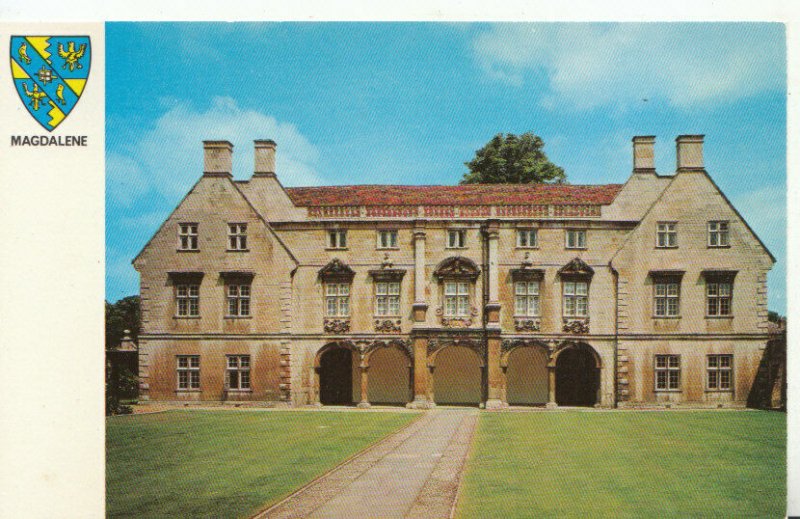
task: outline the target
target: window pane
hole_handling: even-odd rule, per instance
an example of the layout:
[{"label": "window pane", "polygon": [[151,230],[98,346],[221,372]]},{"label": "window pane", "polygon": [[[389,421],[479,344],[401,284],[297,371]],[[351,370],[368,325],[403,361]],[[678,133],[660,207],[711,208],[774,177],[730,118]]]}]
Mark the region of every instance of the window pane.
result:
[{"label": "window pane", "polygon": [[532,316],[537,314],[538,304],[538,296],[528,296],[527,313],[528,316]]},{"label": "window pane", "polygon": [[586,235],[585,231],[579,231],[578,234],[578,247],[585,247],[586,241]]},{"label": "window pane", "polygon": [[194,371],[190,373],[190,383],[191,389],[199,389],[200,387],[200,375],[199,371]]},{"label": "window pane", "polygon": [[387,315],[387,304],[386,297],[382,296],[376,297],[376,313],[379,315]]},{"label": "window pane", "polygon": [[666,315],[666,300],[662,298],[657,298],[655,302],[656,303],[655,310],[655,314],[658,316],[662,316]]},{"label": "window pane", "polygon": [[458,315],[464,316],[468,315],[469,311],[468,304],[468,297],[464,296],[458,296]]},{"label": "window pane", "polygon": [[663,283],[657,283],[655,287],[656,291],[656,296],[665,296],[666,294],[666,285]]},{"label": "window pane", "polygon": [[190,358],[191,367],[195,368],[199,368],[199,364],[200,360],[199,356],[194,356]]},{"label": "window pane", "polygon": [[728,355],[724,355],[719,357],[719,364],[721,368],[730,368],[732,359],[732,357]]},{"label": "window pane", "polygon": [[656,358],[656,367],[659,368],[666,368],[667,366],[667,361],[666,356],[662,355],[657,355]]},{"label": "window pane", "polygon": [[456,296],[446,296],[446,312],[448,316],[452,316],[456,315]]},{"label": "window pane", "polygon": [[668,284],[667,285],[667,295],[672,296],[677,296],[678,294],[679,289],[679,285],[675,283],[670,283]]},{"label": "window pane", "polygon": [[337,286],[338,285],[329,283],[325,285],[326,291],[326,295],[331,296],[336,295],[337,293]]},{"label": "window pane", "polygon": [[396,282],[393,282],[388,284],[388,293],[391,295],[399,295],[400,291],[400,283]]},{"label": "window pane", "polygon": [[240,300],[240,315],[243,316],[249,316],[250,314],[250,303],[249,299],[244,299]]},{"label": "window pane", "polygon": [[448,295],[455,295],[456,293],[456,283],[452,282],[449,282],[445,283],[445,294]]},{"label": "window pane", "polygon": [[229,387],[231,389],[239,389],[239,372],[237,371],[229,371],[228,373]]},{"label": "window pane", "polygon": [[731,314],[730,299],[728,298],[720,298],[719,303],[719,315],[726,315],[726,316]]},{"label": "window pane", "polygon": [[566,297],[565,298],[565,314],[569,316],[574,316],[575,314],[575,302],[574,297],[568,296]]},{"label": "window pane", "polygon": [[679,389],[679,371],[670,371],[669,374],[669,389]]},{"label": "window pane", "polygon": [[394,296],[389,298],[389,314],[392,315],[398,315],[400,314],[399,305],[399,297]]},{"label": "window pane", "polygon": [[385,295],[387,292],[387,284],[384,282],[380,282],[376,284],[376,294],[381,295]]},{"label": "window pane", "polygon": [[186,389],[188,386],[188,373],[184,371],[182,371],[178,373],[178,387],[181,389]]},{"label": "window pane", "polygon": [[710,368],[714,368],[718,366],[718,361],[719,357],[716,355],[709,355],[708,358],[708,367]]},{"label": "window pane", "polygon": [[708,371],[708,388],[711,389],[717,389],[718,387],[718,372],[716,371]]},{"label": "window pane", "polygon": [[526,315],[526,300],[525,296],[517,296],[515,299],[515,315]]},{"label": "window pane", "polygon": [[234,368],[238,367],[238,358],[234,356],[230,356],[229,358],[228,356],[228,367]]},{"label": "window pane", "polygon": [[236,285],[229,285],[228,288],[228,295],[230,296],[234,296],[234,297],[238,295],[238,286]]},{"label": "window pane", "polygon": [[564,285],[564,294],[569,295],[574,295],[575,293],[575,283],[573,282],[566,282]]},{"label": "window pane", "polygon": [[656,385],[657,389],[667,389],[667,379],[666,372],[664,371],[658,371],[656,374]]},{"label": "window pane", "polygon": [[668,299],[667,302],[667,315],[672,316],[677,316],[679,312],[678,311],[678,303],[677,299]]},{"label": "window pane", "polygon": [[234,316],[238,314],[238,303],[237,299],[233,298],[232,298],[228,300],[228,315]]},{"label": "window pane", "polygon": [[679,357],[676,355],[671,355],[673,356],[669,356],[669,367],[674,368],[678,368],[679,366]]},{"label": "window pane", "polygon": [[576,311],[576,315],[581,316],[586,316],[588,312],[588,302],[586,297],[578,297],[577,300]]},{"label": "window pane", "polygon": [[721,371],[719,374],[719,389],[731,389],[731,376],[730,378],[731,372],[729,371]]},{"label": "window pane", "polygon": [[339,295],[344,296],[349,295],[350,291],[350,285],[348,284],[340,284],[339,287]]},{"label": "window pane", "polygon": [[459,282],[457,286],[459,295],[464,295],[468,294],[468,284],[465,282]]},{"label": "window pane", "polygon": [[527,286],[524,282],[518,282],[516,283],[515,284],[515,294],[519,295],[523,295],[526,294],[526,290]]},{"label": "window pane", "polygon": [[327,315],[331,316],[335,316],[337,312],[337,308],[336,299],[335,297],[327,297],[326,300],[326,307]]},{"label": "window pane", "polygon": [[588,293],[588,284],[585,282],[577,282],[575,285],[575,291],[576,295],[587,295]]},{"label": "window pane", "polygon": [[729,283],[720,283],[718,286],[718,291],[720,296],[729,296],[731,293],[731,284]]},{"label": "window pane", "polygon": [[340,316],[348,316],[349,314],[349,297],[340,297],[339,300]]},{"label": "window pane", "polygon": [[528,294],[531,295],[538,295],[539,293],[539,283],[537,282],[529,282],[528,285]]},{"label": "window pane", "polygon": [[178,366],[182,368],[184,368],[188,366],[188,359],[185,357],[178,357]]},{"label": "window pane", "polygon": [[240,372],[240,383],[241,389],[249,389],[250,387],[250,377],[249,372]]},{"label": "window pane", "polygon": [[250,364],[250,357],[248,356],[241,356],[240,359],[240,366],[243,368],[248,368]]}]

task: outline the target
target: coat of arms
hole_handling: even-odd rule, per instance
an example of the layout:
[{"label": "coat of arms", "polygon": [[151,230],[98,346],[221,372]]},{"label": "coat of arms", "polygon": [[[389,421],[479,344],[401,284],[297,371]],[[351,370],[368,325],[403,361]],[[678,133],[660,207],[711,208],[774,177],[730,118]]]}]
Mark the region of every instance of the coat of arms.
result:
[{"label": "coat of arms", "polygon": [[71,113],[84,90],[88,78],[91,61],[91,45],[89,36],[12,36],[10,47],[11,73],[19,96],[28,111],[40,125],[48,131],[52,131]]}]

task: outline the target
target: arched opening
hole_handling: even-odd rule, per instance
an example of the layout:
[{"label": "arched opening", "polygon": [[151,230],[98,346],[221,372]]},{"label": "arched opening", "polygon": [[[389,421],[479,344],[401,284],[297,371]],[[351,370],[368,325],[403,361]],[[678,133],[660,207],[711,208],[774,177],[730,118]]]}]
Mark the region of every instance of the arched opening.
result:
[{"label": "arched opening", "polygon": [[506,382],[507,402],[511,405],[545,405],[548,400],[548,372],[547,368],[548,354],[542,347],[517,347],[508,355],[508,365],[506,373]]},{"label": "arched opening", "polygon": [[324,405],[351,405],[353,401],[354,388],[353,371],[353,358],[352,351],[348,348],[340,346],[334,346],[322,353],[319,362],[319,393],[320,403]]},{"label": "arched opening", "polygon": [[447,346],[436,354],[433,377],[434,399],[437,404],[456,405],[480,405],[482,398],[482,373],[481,362],[477,354],[472,350],[463,346]]},{"label": "arched opening", "polygon": [[561,406],[594,406],[598,401],[598,394],[600,378],[600,371],[595,353],[589,346],[582,344],[568,347],[559,354],[556,363],[556,403]]},{"label": "arched opening", "polygon": [[369,355],[369,372],[368,401],[373,404],[396,405],[405,404],[412,400],[410,384],[410,363],[406,354],[394,347],[380,347]]}]

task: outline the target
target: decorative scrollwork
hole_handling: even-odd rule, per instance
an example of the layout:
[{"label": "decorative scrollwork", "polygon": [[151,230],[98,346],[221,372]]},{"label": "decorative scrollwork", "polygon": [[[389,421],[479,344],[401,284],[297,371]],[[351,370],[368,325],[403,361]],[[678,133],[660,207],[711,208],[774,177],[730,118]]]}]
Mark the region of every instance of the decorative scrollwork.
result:
[{"label": "decorative scrollwork", "polygon": [[374,319],[374,328],[376,332],[387,333],[401,333],[401,319]]},{"label": "decorative scrollwork", "polygon": [[589,325],[589,319],[569,320],[565,320],[562,328],[563,332],[567,333],[580,334],[586,334],[590,332]]},{"label": "decorative scrollwork", "polygon": [[540,331],[540,321],[537,319],[515,319],[515,330],[519,332],[536,332]]},{"label": "decorative scrollwork", "polygon": [[339,334],[348,333],[350,330],[350,323],[349,319],[332,319],[326,318],[324,321],[324,331],[327,333],[332,333]]}]

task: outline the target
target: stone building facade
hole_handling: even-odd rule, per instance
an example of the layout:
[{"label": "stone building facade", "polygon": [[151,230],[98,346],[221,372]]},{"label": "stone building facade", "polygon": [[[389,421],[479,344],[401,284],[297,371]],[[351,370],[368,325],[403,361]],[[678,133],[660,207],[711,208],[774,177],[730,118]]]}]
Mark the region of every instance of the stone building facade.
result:
[{"label": "stone building facade", "polygon": [[139,338],[141,393],[144,399],[179,401],[252,401],[289,404],[401,404],[425,408],[436,404],[606,406],[669,405],[734,406],[746,404],[768,339],[766,277],[775,259],[707,174],[703,161],[703,135],[678,136],[676,173],[664,176],[654,171],[654,137],[633,137],[633,173],[624,185],[337,186],[284,188],[275,173],[275,142],[255,140],[255,171],[249,180],[232,179],[232,145],[225,141],[204,141],[204,173],[133,262],[141,278],[142,328]]}]

